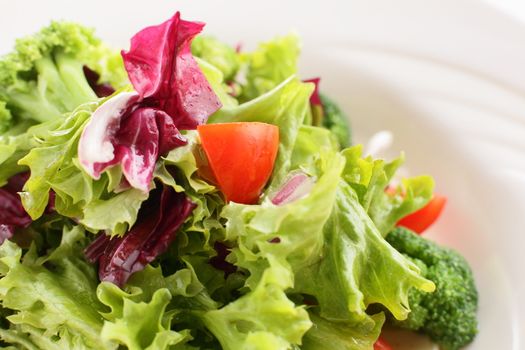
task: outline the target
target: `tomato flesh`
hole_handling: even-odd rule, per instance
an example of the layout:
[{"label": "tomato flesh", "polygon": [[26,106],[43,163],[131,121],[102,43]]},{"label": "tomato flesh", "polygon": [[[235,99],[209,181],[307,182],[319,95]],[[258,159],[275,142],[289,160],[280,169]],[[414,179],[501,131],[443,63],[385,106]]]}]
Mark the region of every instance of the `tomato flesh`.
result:
[{"label": "tomato flesh", "polygon": [[428,204],[414,213],[410,214],[398,221],[397,226],[402,226],[407,228],[419,234],[421,234],[437,220],[441,213],[443,209],[446,202],[446,198],[439,195],[435,195]]},{"label": "tomato flesh", "polygon": [[225,196],[226,200],[246,204],[252,204],[257,203],[261,192],[271,175],[277,154],[279,143],[279,130],[277,126],[269,124],[254,122],[240,122],[236,123],[210,124],[198,126],[198,130],[203,148],[218,186]]},{"label": "tomato flesh", "polygon": [[379,337],[379,338],[374,345],[374,350],[392,350],[392,348],[383,338]]}]

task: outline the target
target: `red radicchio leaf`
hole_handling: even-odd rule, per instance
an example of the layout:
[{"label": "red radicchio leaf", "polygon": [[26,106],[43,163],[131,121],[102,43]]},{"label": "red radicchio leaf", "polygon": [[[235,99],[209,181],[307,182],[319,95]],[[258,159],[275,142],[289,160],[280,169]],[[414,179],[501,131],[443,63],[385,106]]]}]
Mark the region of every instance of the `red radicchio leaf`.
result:
[{"label": "red radicchio leaf", "polygon": [[322,106],[322,103],[319,94],[319,88],[320,78],[311,78],[313,79],[304,80],[304,82],[308,82],[313,83],[315,84],[315,88],[310,98],[310,103],[315,106]]},{"label": "red radicchio leaf", "polygon": [[29,173],[22,173],[14,176],[9,179],[7,184],[4,187],[0,188],[0,245],[7,239],[11,238],[16,227],[27,227],[31,224],[32,220],[23,207],[18,192],[22,191],[22,189],[29,176]]},{"label": "red radicchio leaf", "polygon": [[141,270],[158,256],[166,251],[175,238],[177,231],[191,213],[195,206],[183,193],[177,193],[170,187],[165,186],[160,190],[154,190],[141,208],[137,222],[133,228],[123,237],[110,239],[104,233],[92,243],[86,250],[86,256],[91,262],[99,261],[99,277],[101,281],[111,282],[122,287],[133,273]]},{"label": "red radicchio leaf", "polygon": [[83,69],[84,74],[89,85],[95,93],[97,97],[106,97],[111,95],[116,91],[110,84],[106,83],[99,83],[100,75],[86,66],[84,66]]},{"label": "red radicchio leaf", "polygon": [[164,111],[173,118],[176,126],[180,129],[195,129],[199,124],[204,124],[209,116],[221,107],[220,101],[212,89],[191,53],[190,49],[191,41],[203,28],[203,23],[185,21],[179,18],[181,13],[177,12],[173,17],[160,25],[148,27],[137,33],[131,40],[131,46],[128,52],[123,51],[122,55],[129,78],[135,89],[148,105],[154,106]]},{"label": "red radicchio leaf", "polygon": [[156,160],[159,154],[163,154],[176,147],[186,144],[185,140],[174,125],[172,118],[162,111],[151,107],[140,107],[137,103],[138,95],[134,93],[122,93],[110,99],[95,111],[83,132],[79,144],[78,152],[80,162],[88,173],[96,179],[100,178],[100,174],[109,167],[119,163],[121,164],[124,176],[131,186],[147,192],[152,178]]},{"label": "red radicchio leaf", "polygon": [[152,179],[153,173],[158,156],[178,146],[183,146],[186,142],[173,123],[172,119],[165,112],[149,107],[143,107],[135,110],[123,121],[120,128],[115,136],[115,159],[121,163],[124,175],[131,186],[147,191],[149,190],[149,185]]},{"label": "red radicchio leaf", "polygon": [[230,254],[231,248],[223,243],[219,242],[215,242],[214,248],[217,253],[217,255],[209,260],[209,263],[215,268],[224,272],[225,278],[231,274],[237,271],[237,267],[227,261],[226,262],[226,257]]}]

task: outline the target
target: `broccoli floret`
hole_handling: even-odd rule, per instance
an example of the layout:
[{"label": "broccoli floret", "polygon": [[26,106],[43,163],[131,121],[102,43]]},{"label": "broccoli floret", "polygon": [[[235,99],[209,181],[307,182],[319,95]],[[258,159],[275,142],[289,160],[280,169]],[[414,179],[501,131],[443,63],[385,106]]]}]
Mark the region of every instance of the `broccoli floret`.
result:
[{"label": "broccoli floret", "polygon": [[471,269],[465,259],[455,251],[440,246],[404,228],[397,228],[386,236],[386,240],[396,249],[407,256],[422,269],[422,274],[436,284],[436,292],[428,294],[412,290],[409,296],[410,306],[412,310],[407,320],[401,321],[391,321],[396,325],[421,332],[427,335],[444,349],[449,350],[459,349],[471,342],[477,333],[477,314],[478,295]]},{"label": "broccoli floret", "polygon": [[347,117],[337,104],[325,95],[320,93],[319,96],[321,100],[323,112],[322,121],[322,126],[328,129],[335,135],[339,142],[341,148],[345,148],[351,145],[351,129],[349,123],[349,121]]},{"label": "broccoli floret", "polygon": [[42,122],[53,119],[66,112],[70,112],[80,104],[98,99],[84,73],[85,66],[97,72],[103,82],[109,82],[116,87],[122,86],[127,79],[120,56],[106,47],[93,34],[91,30],[74,23],[64,22],[53,22],[34,35],[17,40],[14,52],[6,55],[0,59],[0,134],[21,120],[31,120]]}]

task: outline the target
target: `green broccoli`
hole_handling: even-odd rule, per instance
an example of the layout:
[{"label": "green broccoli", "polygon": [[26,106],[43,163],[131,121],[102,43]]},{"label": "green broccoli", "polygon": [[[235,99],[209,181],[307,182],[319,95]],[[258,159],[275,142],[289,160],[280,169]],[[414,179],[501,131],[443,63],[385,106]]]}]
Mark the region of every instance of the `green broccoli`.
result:
[{"label": "green broccoli", "polygon": [[444,349],[451,350],[459,349],[472,341],[477,332],[477,321],[476,317],[478,301],[478,296],[472,272],[466,260],[456,252],[450,249],[444,248],[404,228],[397,228],[387,235],[386,240],[396,249],[407,256],[420,267],[424,276],[436,283],[436,291],[430,294],[426,294],[413,290],[409,296],[410,306],[412,310],[407,320],[401,321],[392,320],[391,322],[401,327],[422,332],[427,335]]},{"label": "green broccoli", "polygon": [[321,122],[322,126],[330,130],[336,137],[340,144],[341,148],[345,148],[351,145],[351,130],[348,118],[335,102],[329,98],[325,95],[320,93],[319,96],[321,100],[323,111],[322,121]]},{"label": "green broccoli", "polygon": [[34,35],[17,40],[14,52],[0,58],[0,134],[23,120],[31,120],[35,122],[42,122],[54,119],[63,113],[71,111],[80,104],[97,99],[96,95],[84,73],[84,68],[88,67],[99,75],[101,81],[111,83],[116,88],[122,86],[126,80],[126,74],[120,56],[102,44],[93,34],[91,30],[74,23],[64,22],[53,22]]}]

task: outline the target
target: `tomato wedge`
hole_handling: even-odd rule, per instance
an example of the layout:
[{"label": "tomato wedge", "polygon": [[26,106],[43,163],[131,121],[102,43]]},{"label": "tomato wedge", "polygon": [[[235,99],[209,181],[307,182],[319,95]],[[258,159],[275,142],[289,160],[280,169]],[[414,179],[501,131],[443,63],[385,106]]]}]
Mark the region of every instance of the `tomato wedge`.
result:
[{"label": "tomato wedge", "polygon": [[446,202],[446,197],[438,195],[434,195],[434,196],[427,205],[415,212],[404,217],[398,221],[397,226],[402,226],[407,228],[419,234],[423,232],[435,222],[440,215],[443,209]]},{"label": "tomato wedge", "polygon": [[209,124],[197,126],[203,148],[214,176],[220,189],[228,201],[246,204],[252,204],[257,203],[262,190],[271,175],[279,146],[279,128],[274,125],[256,122],[240,122],[236,123]]},{"label": "tomato wedge", "polygon": [[374,350],[392,350],[392,348],[383,338],[379,337],[379,338],[374,345]]}]

